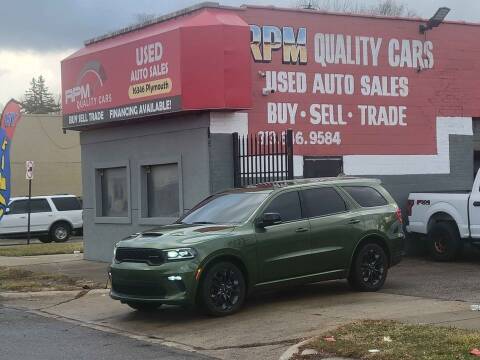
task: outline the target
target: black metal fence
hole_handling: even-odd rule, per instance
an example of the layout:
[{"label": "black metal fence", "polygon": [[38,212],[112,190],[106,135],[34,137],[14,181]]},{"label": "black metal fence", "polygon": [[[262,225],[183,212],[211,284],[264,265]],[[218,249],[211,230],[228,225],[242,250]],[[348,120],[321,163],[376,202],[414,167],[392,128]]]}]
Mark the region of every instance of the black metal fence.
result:
[{"label": "black metal fence", "polygon": [[233,133],[234,178],[234,183],[235,187],[243,187],[249,185],[253,185],[258,183],[293,179],[293,137],[292,130],[288,130],[280,133],[272,132],[263,132],[259,134],[240,135],[237,133]]}]

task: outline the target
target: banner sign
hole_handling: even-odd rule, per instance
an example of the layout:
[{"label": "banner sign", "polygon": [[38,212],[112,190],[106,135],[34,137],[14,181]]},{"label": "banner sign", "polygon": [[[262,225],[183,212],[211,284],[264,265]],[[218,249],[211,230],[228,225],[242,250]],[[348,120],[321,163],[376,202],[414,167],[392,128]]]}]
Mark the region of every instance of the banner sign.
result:
[{"label": "banner sign", "polygon": [[[425,35],[418,33],[420,21],[396,20],[371,17],[343,16],[293,11],[281,11],[252,9],[246,16],[250,24],[254,85],[253,109],[249,113],[249,132],[258,134],[263,142],[287,129],[293,129],[296,155],[394,154],[435,154],[437,150],[435,126],[437,116],[475,116],[480,102],[480,78],[475,68],[480,68],[478,57],[478,27],[444,24]],[[459,42],[456,35],[462,36]]]},{"label": "banner sign", "polygon": [[11,144],[17,124],[21,119],[21,104],[12,99],[8,102],[3,110],[1,117],[0,138],[0,220],[4,214],[10,200],[11,188],[11,169],[10,152]]},{"label": "banner sign", "polygon": [[64,127],[68,128],[152,115],[172,112],[181,110],[181,93],[179,51],[179,31],[174,31],[163,34],[157,34],[137,41],[118,44],[110,44],[108,51],[101,51],[102,43],[92,45],[80,51],[76,56],[65,59],[62,63],[62,76]]}]

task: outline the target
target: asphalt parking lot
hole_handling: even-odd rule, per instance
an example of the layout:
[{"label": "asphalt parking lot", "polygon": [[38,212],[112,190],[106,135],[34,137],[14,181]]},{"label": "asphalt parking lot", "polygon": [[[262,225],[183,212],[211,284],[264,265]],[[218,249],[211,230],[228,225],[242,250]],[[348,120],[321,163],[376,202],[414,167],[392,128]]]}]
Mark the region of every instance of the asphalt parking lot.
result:
[{"label": "asphalt parking lot", "polygon": [[431,261],[428,257],[407,257],[398,265],[390,269],[389,275],[386,283],[381,292],[386,293],[404,295],[435,299],[474,302],[480,302],[480,251],[473,249],[466,249],[463,255],[456,262],[440,263]]}]

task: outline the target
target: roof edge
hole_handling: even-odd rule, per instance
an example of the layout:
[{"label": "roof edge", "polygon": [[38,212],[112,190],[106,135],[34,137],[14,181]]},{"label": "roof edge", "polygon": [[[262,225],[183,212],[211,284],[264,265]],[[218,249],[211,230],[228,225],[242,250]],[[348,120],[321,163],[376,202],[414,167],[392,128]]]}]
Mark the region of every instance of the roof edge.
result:
[{"label": "roof edge", "polygon": [[[83,45],[88,46],[123,34],[142,29],[149,26],[186,15],[199,10],[208,8],[217,9],[233,10],[238,11],[250,9],[258,9],[282,11],[319,14],[335,16],[345,16],[363,18],[398,20],[417,22],[425,22],[429,20],[421,17],[394,17],[381,15],[345,13],[320,10],[305,9],[295,8],[279,7],[271,5],[268,6],[244,4],[238,7],[232,6],[221,5],[217,2],[212,2],[206,1],[179,10],[171,13],[159,16],[144,22],[119,29],[90,39],[85,41]],[[447,20],[443,23],[452,24],[474,26],[480,26],[480,22],[471,22],[456,20]]]},{"label": "roof edge", "polygon": [[[384,15],[366,14],[359,14],[344,12],[346,13],[330,11],[310,9],[279,7],[271,5],[267,6],[263,5],[253,5],[245,4],[240,6],[240,9],[257,9],[272,10],[293,12],[310,13],[338,16],[343,16],[364,18],[381,19],[396,20],[400,20],[416,22],[426,22],[429,20],[426,18],[420,17],[388,16]],[[444,20],[443,23],[450,24],[465,25],[476,26],[480,26],[480,22],[472,22],[457,20]]]},{"label": "roof edge", "polygon": [[242,10],[238,7],[220,5],[218,2],[209,2],[207,1],[188,7],[182,9],[171,13],[159,16],[147,21],[137,24],[122,28],[118,30],[110,32],[100,36],[92,38],[88,40],[84,41],[84,45],[87,46],[127,33],[145,28],[146,27],[180,17],[202,9],[212,8],[213,9],[219,9]]}]

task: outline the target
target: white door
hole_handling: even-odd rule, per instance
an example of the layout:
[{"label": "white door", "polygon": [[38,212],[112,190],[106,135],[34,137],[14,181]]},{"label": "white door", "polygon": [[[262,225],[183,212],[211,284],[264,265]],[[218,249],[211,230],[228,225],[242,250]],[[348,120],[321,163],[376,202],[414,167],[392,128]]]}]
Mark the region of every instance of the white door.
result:
[{"label": "white door", "polygon": [[46,198],[41,198],[39,199],[31,199],[31,231],[34,232],[47,231],[52,223],[53,215],[51,207]]},{"label": "white door", "polygon": [[471,236],[474,238],[480,238],[480,170],[477,174],[472,190],[470,197],[469,204],[468,203],[469,210],[470,226]]},{"label": "white door", "polygon": [[9,234],[25,232],[27,228],[27,215],[26,210],[27,204],[27,200],[13,200],[9,205],[9,211],[3,217],[0,222],[0,234]]}]

